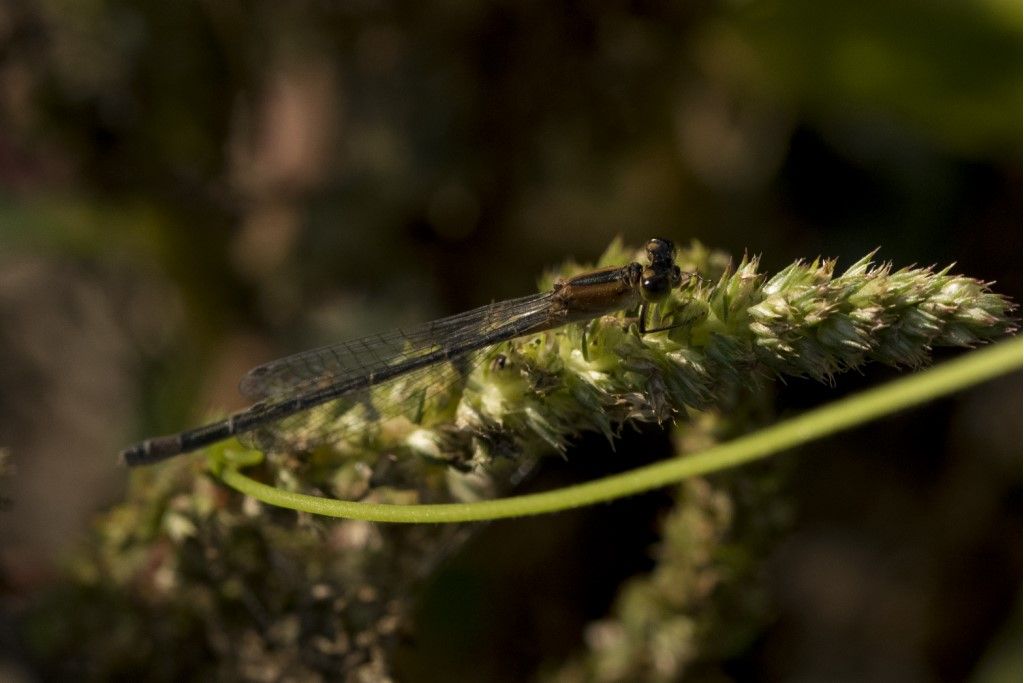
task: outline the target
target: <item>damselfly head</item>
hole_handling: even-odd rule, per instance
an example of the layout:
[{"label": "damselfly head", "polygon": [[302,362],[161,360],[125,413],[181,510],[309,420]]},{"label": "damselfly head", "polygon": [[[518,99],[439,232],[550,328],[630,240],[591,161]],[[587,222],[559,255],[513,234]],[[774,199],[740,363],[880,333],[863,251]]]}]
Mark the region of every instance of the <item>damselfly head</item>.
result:
[{"label": "damselfly head", "polygon": [[640,291],[644,300],[650,302],[656,302],[665,298],[673,288],[678,287],[682,281],[682,275],[679,267],[674,264],[675,252],[674,244],[668,239],[653,238],[646,244],[646,250],[648,255],[649,265],[643,268],[640,280]]}]

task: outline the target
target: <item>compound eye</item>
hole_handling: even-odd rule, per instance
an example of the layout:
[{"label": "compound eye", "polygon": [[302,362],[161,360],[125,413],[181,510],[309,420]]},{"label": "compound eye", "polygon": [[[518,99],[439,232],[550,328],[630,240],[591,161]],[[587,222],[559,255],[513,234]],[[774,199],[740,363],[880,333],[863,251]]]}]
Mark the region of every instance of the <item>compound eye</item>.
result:
[{"label": "compound eye", "polygon": [[671,290],[672,284],[667,273],[661,272],[652,272],[651,269],[646,269],[642,282],[643,291],[645,299],[649,301],[657,301],[664,298]]}]

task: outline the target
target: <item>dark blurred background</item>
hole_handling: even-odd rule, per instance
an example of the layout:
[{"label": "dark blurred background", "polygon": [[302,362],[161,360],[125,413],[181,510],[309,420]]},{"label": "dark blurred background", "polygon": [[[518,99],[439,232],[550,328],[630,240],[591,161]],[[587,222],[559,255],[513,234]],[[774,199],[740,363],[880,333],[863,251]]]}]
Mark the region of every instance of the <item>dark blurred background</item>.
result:
[{"label": "dark blurred background", "polygon": [[[767,271],[822,253],[849,264],[876,247],[897,265],[950,263],[1021,301],[1021,7],[1010,0],[881,2],[387,2],[382,0],[230,1],[9,0],[0,6],[0,443],[18,470],[0,485],[10,504],[0,515],[0,573],[7,596],[26,596],[49,582],[96,512],[121,499],[128,473],[115,467],[115,453],[132,439],[182,428],[241,404],[234,383],[247,367],[284,353],[357,334],[419,321],[532,290],[544,268],[568,259],[594,260],[617,234],[636,245],[653,234],[763,256]],[[795,523],[765,568],[774,618],[763,634],[732,666],[737,677],[770,680],[1020,680],[1021,415],[1019,378],[1009,378],[790,454]],[[574,651],[585,623],[603,614],[620,579],[644,568],[662,500],[656,495],[591,511],[489,526],[440,574],[423,602],[421,652],[407,657],[422,680],[517,680]],[[627,467],[668,451],[647,433],[610,452],[600,440],[586,440],[539,479],[546,486]],[[871,369],[831,387],[796,381],[778,389],[779,413],[786,415],[885,380],[895,373]]]}]

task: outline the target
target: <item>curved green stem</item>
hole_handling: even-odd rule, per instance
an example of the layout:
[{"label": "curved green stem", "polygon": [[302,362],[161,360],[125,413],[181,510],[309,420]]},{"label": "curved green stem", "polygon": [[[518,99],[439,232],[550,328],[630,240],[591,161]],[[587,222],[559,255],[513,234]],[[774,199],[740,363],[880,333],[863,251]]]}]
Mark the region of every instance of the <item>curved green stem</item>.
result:
[{"label": "curved green stem", "polygon": [[1014,338],[968,354],[936,367],[835,402],[746,436],[701,452],[639,468],[626,473],[547,492],[471,503],[399,505],[354,502],[312,496],[280,490],[255,481],[239,472],[237,466],[227,465],[220,475],[228,486],[268,504],[326,516],[395,523],[442,523],[476,521],[548,513],[615,499],[748,462],[931,400],[1006,373],[1022,366],[1021,339]]}]

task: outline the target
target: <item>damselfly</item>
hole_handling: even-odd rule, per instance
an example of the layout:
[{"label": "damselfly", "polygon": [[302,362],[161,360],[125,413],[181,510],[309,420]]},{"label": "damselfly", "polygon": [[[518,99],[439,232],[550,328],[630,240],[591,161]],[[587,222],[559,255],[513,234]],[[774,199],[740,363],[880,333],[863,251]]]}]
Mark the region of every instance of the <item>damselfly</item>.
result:
[{"label": "damselfly", "polygon": [[[430,322],[413,329],[355,339],[289,356],[254,368],[240,382],[240,392],[255,404],[220,421],[176,434],[151,438],[130,446],[121,453],[121,461],[131,466],[153,463],[239,434],[258,444],[260,435],[286,434],[295,424],[295,416],[332,402],[342,402],[368,390],[381,388],[390,383],[411,379],[441,386],[448,382],[446,373],[476,352],[519,337],[556,328],[574,322],[590,320],[612,312],[639,308],[639,330],[641,334],[660,330],[647,328],[650,307],[666,298],[672,289],[682,285],[684,275],[675,263],[675,248],[669,240],[655,238],[646,242],[647,266],[635,262],[619,267],[603,268],[558,281],[551,290],[512,300],[497,302],[457,315]],[[400,411],[409,409],[396,400],[389,407]],[[378,417],[385,418],[387,410],[378,409]]]}]

